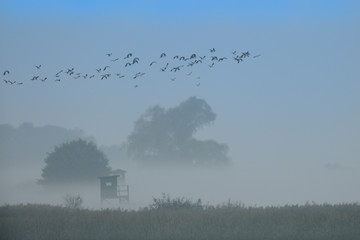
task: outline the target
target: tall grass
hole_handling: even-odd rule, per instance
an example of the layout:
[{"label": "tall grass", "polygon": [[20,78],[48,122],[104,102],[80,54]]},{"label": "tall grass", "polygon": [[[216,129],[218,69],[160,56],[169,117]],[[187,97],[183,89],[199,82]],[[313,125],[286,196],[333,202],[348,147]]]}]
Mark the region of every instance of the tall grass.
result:
[{"label": "tall grass", "polygon": [[6,206],[0,207],[0,239],[19,239],[23,240],[32,239],[137,239],[157,240],[162,239],[196,239],[200,240],[225,239],[270,239],[282,240],[300,239],[333,240],[360,239],[360,205],[356,203],[332,205],[325,204],[321,205],[312,204],[277,207],[246,207],[240,204],[227,204],[216,206],[201,205],[201,201],[193,202],[183,198],[171,199],[163,195],[163,198],[155,199],[153,204],[146,208],[135,211],[125,210],[100,210],[72,209],[58,206],[42,205],[28,205]]}]

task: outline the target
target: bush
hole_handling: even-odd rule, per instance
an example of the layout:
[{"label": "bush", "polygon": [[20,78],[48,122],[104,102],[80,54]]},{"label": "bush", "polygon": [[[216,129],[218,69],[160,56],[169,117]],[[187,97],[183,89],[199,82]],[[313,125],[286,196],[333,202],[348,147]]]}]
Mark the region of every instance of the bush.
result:
[{"label": "bush", "polygon": [[203,209],[203,206],[200,198],[199,200],[198,198],[197,202],[193,202],[183,197],[178,197],[174,199],[171,199],[170,196],[163,193],[161,198],[153,198],[153,202],[150,206],[150,209],[154,210],[165,209]]},{"label": "bush", "polygon": [[78,196],[67,194],[64,198],[65,207],[67,208],[74,209],[78,209],[82,208],[83,199],[82,198],[80,195],[76,195]]}]

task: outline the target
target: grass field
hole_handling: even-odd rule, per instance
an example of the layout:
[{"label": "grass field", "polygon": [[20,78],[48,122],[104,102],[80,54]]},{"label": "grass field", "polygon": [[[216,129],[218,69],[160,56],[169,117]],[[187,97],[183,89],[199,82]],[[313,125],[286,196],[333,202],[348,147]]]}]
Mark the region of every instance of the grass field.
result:
[{"label": "grass field", "polygon": [[5,206],[0,207],[0,240],[53,239],[134,239],[138,240],[182,239],[214,240],[227,239],[275,239],[330,240],[360,239],[360,207],[359,203],[349,204],[329,205],[325,204],[321,205],[313,204],[273,207],[246,207],[239,204],[226,204],[219,206],[203,206],[200,201],[194,203],[184,199],[170,199],[165,197],[161,199],[154,199],[154,203],[147,208],[134,211],[126,210],[102,210],[72,209],[59,206],[43,205],[27,205]]}]

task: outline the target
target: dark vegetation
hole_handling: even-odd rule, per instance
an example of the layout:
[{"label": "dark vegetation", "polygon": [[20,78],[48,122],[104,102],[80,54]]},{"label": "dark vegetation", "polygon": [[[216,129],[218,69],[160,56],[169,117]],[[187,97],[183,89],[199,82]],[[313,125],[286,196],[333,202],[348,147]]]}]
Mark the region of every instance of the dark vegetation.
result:
[{"label": "dark vegetation", "polygon": [[215,120],[216,116],[209,105],[205,100],[194,97],[190,98],[182,102],[176,107],[165,109],[157,105],[147,110],[135,123],[133,132],[128,137],[126,147],[129,155],[131,159],[150,165],[198,165],[202,166],[207,165],[214,166],[227,164],[230,161],[227,155],[228,147],[226,144],[221,144],[213,140],[199,140],[194,138],[194,134],[203,127],[209,125]]},{"label": "dark vegetation", "polygon": [[79,139],[69,142],[68,142],[56,147],[53,152],[49,153],[45,159],[45,166],[42,170],[42,178],[39,182],[44,185],[53,184],[63,184],[83,182],[96,181],[98,176],[106,176],[110,173],[111,169],[108,165],[109,161],[103,152],[100,151],[94,143]]},{"label": "dark vegetation", "polygon": [[161,198],[155,200],[149,207],[137,211],[123,210],[92,210],[46,205],[28,205],[6,206],[0,207],[0,231],[1,239],[19,239],[23,240],[32,239],[133,239],[139,240],[144,239],[201,239],[208,240],[217,239],[272,239],[276,240],[287,239],[326,240],[339,239],[343,240],[357,239],[360,235],[360,204],[318,205],[312,204],[277,207],[246,207],[240,204],[234,204],[230,203],[217,206],[202,205],[200,201],[195,202],[182,198],[171,199],[165,195]]}]

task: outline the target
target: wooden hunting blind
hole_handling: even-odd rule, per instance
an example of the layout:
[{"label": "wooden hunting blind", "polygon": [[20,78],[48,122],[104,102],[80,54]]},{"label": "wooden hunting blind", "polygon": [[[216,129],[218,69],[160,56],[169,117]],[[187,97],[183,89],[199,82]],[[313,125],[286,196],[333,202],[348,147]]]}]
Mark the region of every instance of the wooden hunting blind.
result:
[{"label": "wooden hunting blind", "polygon": [[125,175],[126,171],[122,170],[118,169],[120,170],[116,170],[112,173],[118,173],[115,175],[105,176],[99,177],[100,181],[100,188],[101,204],[103,204],[103,201],[109,199],[118,199],[120,203],[129,201],[129,186],[125,184]]}]

